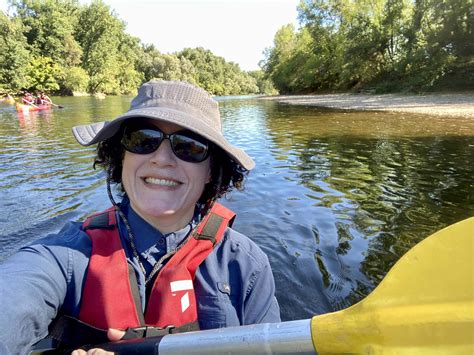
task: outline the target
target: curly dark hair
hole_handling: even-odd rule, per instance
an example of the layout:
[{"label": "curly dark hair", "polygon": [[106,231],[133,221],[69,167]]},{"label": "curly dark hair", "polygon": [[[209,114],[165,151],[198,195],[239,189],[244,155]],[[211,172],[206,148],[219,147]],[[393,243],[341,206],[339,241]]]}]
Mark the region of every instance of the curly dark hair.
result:
[{"label": "curly dark hair", "polygon": [[[205,188],[198,202],[203,205],[203,213],[218,199],[234,189],[243,190],[243,184],[248,171],[235,162],[225,151],[216,145],[211,143],[210,152],[211,176],[210,182],[206,184]],[[118,184],[120,190],[123,194],[127,194],[122,183],[122,176],[123,160],[126,150],[122,147],[121,140],[123,133],[123,124],[122,128],[112,137],[99,143],[97,147],[96,158],[95,156],[93,167],[100,166],[107,172],[110,182]]]}]

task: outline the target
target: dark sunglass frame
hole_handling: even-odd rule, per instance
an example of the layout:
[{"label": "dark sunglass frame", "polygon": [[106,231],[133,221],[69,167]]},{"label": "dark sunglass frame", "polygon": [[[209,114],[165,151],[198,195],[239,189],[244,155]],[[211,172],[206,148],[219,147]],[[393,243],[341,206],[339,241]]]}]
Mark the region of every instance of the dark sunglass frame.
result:
[{"label": "dark sunglass frame", "polygon": [[[171,148],[176,157],[184,161],[194,163],[199,163],[207,159],[209,155],[211,143],[209,141],[195,133],[188,130],[182,130],[168,134],[165,133],[155,126],[126,126],[123,132],[121,143],[123,148],[131,153],[143,155],[154,153],[160,147],[162,142],[166,139],[169,139]],[[180,150],[179,147],[180,144],[184,146]],[[136,143],[132,142],[136,139]]]}]

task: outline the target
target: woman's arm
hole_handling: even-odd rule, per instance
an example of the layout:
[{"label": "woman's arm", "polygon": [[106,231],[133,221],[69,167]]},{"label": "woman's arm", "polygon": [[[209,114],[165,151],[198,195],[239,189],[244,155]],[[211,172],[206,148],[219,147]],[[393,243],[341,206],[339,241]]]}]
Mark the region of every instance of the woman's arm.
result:
[{"label": "woman's arm", "polygon": [[68,224],[62,231],[55,235],[49,236],[21,249],[15,254],[0,264],[0,303],[3,309],[0,313],[0,349],[6,347],[11,354],[25,354],[30,351],[31,346],[48,335],[48,326],[55,318],[60,310],[65,304],[65,298],[70,298],[67,309],[74,309],[80,294],[78,288],[82,283],[82,276],[85,270],[90,252],[90,243],[87,237],[81,238],[79,225]]},{"label": "woman's arm", "polygon": [[6,347],[11,354],[25,354],[29,352],[32,345],[46,336],[48,332],[48,326],[55,317],[65,297],[67,286],[65,271],[60,268],[54,256],[42,246],[38,245],[33,247],[26,247],[0,265],[0,303],[3,309],[0,313],[0,348]]}]

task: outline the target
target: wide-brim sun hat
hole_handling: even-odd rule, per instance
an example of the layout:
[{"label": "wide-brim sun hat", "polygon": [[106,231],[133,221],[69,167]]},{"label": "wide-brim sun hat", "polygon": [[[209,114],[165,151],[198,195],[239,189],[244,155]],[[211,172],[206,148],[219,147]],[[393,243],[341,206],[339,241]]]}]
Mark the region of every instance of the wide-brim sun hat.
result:
[{"label": "wide-brim sun hat", "polygon": [[105,140],[115,135],[120,129],[123,122],[139,118],[147,118],[176,124],[192,131],[202,136],[221,148],[237,163],[247,170],[252,170],[255,164],[251,157],[241,149],[229,143],[223,134],[218,103],[204,90],[186,82],[172,81],[149,81],[140,87],[137,96],[133,99],[129,110],[111,121],[107,121],[73,127],[73,133],[77,141],[85,147]]}]

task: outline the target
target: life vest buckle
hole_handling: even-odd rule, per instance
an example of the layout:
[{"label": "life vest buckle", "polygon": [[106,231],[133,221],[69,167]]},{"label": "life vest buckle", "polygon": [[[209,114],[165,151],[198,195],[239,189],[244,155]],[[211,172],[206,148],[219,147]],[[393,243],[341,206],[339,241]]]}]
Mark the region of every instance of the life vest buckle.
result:
[{"label": "life vest buckle", "polygon": [[154,337],[163,336],[170,334],[172,334],[175,327],[174,325],[169,325],[164,328],[149,326],[130,328],[127,329],[125,334],[122,338],[122,340],[140,338]]}]

